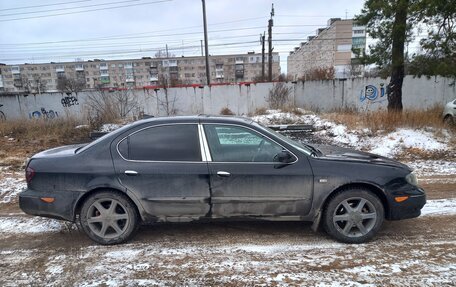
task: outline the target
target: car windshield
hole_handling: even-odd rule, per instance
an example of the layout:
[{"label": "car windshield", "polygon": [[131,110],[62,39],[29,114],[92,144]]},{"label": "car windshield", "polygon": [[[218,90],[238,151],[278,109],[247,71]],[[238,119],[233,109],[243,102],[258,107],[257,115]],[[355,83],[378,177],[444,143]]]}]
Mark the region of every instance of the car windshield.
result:
[{"label": "car windshield", "polygon": [[296,141],[292,140],[292,139],[281,134],[280,133],[273,130],[272,129],[261,124],[256,122],[253,122],[258,125],[263,129],[267,130],[268,132],[272,133],[279,138],[295,148],[304,153],[307,155],[316,155],[316,152],[313,147],[304,145]]}]

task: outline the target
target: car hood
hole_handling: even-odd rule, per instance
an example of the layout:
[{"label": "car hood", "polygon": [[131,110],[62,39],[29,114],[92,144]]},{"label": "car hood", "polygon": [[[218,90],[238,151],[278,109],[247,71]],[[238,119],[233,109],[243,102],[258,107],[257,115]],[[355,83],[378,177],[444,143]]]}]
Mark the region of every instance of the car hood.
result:
[{"label": "car hood", "polygon": [[81,147],[87,145],[85,144],[79,144],[75,145],[70,145],[58,147],[46,150],[38,153],[33,156],[32,155],[32,159],[41,158],[56,157],[60,157],[74,155],[77,149]]},{"label": "car hood", "polygon": [[411,170],[408,166],[399,162],[395,160],[374,154],[366,152],[359,151],[352,149],[335,146],[327,145],[312,145],[322,152],[319,158],[331,160],[351,161],[358,162],[363,162],[382,165],[386,165],[393,166],[406,169]]}]

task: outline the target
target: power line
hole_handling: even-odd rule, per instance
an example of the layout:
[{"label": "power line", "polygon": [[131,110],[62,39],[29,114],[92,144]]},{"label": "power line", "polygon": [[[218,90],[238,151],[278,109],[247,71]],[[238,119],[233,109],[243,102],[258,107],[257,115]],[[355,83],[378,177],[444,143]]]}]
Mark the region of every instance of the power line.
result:
[{"label": "power line", "polygon": [[37,5],[31,6],[14,7],[12,8],[0,9],[0,11],[4,11],[17,10],[23,9],[36,8],[52,6],[64,5],[69,4],[85,2],[89,2],[93,0],[81,0],[79,1],[62,2],[50,4]]},{"label": "power line", "polygon": [[[294,24],[292,25],[279,25],[274,27],[278,27],[286,28],[293,27],[312,27],[312,26],[325,28],[329,28],[331,26],[324,25],[306,24]],[[340,23],[336,25],[354,25],[351,23]]]},{"label": "power line", "polygon": [[[0,43],[0,46],[30,45],[38,45],[49,44],[66,43],[87,41],[107,40],[111,40],[122,39],[126,37],[129,39],[131,35],[137,35],[154,34],[158,32],[163,32],[180,30],[184,30],[196,28],[201,28],[201,24],[196,26],[190,26],[177,28],[157,30],[153,31],[136,33],[122,34],[100,37],[87,38],[67,40],[56,41],[40,42],[13,43]],[[210,26],[216,26],[233,23],[239,22],[243,22],[252,20],[257,19],[262,19],[265,17],[257,17],[253,18],[247,18],[230,21],[214,23],[209,23]],[[241,30],[262,28],[261,26],[259,27],[245,27],[237,28],[226,30],[222,30],[223,32],[228,31],[235,31],[239,29]],[[219,32],[216,30],[208,31],[212,33],[215,32]],[[186,35],[184,34],[173,34],[176,35]],[[162,37],[167,35],[158,35]],[[193,34],[200,32],[190,33]],[[149,37],[148,35],[144,37]]]},{"label": "power line", "polygon": [[[76,53],[64,55],[54,55],[54,57],[70,57],[91,56],[115,55],[120,53],[124,54],[135,53],[139,53],[155,51],[162,50],[165,48],[163,47],[157,47],[155,48],[151,48],[135,50],[112,50],[100,51],[100,53]],[[214,44],[210,47],[217,47],[230,46],[251,43],[257,43],[257,41],[245,41],[243,42],[234,42],[230,43]],[[167,50],[180,50],[183,48],[189,48],[193,49],[195,48],[199,48],[200,47],[197,45],[182,47],[171,47]],[[33,57],[38,59],[42,58],[46,58],[49,56],[43,56],[39,57]],[[21,59],[9,59],[9,61],[17,61]],[[5,59],[0,59],[2,61]]]},{"label": "power line", "polygon": [[[92,50],[87,50],[82,52],[94,52],[101,51],[96,48],[117,47],[123,47],[127,46],[138,45],[146,47],[151,44],[161,44],[165,41],[153,42],[143,41],[142,42],[126,43],[120,43],[116,44],[112,43],[104,45],[73,46],[67,47],[46,47],[38,49],[31,47],[19,48],[0,48],[4,55],[29,54],[36,54],[41,52],[45,52],[54,53],[54,51],[60,52],[64,52],[69,49],[73,50],[76,49],[94,49]],[[226,39],[241,38],[257,36],[254,34],[250,34],[248,35],[226,36],[218,38],[212,38],[213,41],[222,41]],[[316,38],[311,41],[326,41],[347,40],[351,40],[351,37],[338,37],[340,38],[328,39],[320,39]],[[301,39],[276,39],[272,42],[292,42],[301,41]],[[199,39],[194,38],[192,39],[184,39],[184,41],[187,41],[187,44],[192,43],[199,42]],[[177,49],[181,48],[185,48],[189,46],[176,45]],[[171,42],[172,43],[180,44],[182,40],[178,41],[176,40]],[[9,53],[8,49],[12,52],[21,52],[19,53]],[[215,43],[218,45],[222,45],[225,43]],[[247,43],[255,43],[255,41],[251,41]],[[190,48],[194,48],[194,46],[190,46]],[[170,42],[166,41],[168,45]],[[245,41],[240,43],[246,43]],[[288,46],[293,46],[291,45],[285,45]]]},{"label": "power line", "polygon": [[332,15],[334,16],[324,15],[287,15],[279,14],[281,15],[277,15],[277,17],[286,17],[295,18],[293,17],[302,18],[329,18],[327,19],[334,18],[339,18],[343,19],[344,18],[339,16],[339,17]]},{"label": "power line", "polygon": [[120,4],[134,2],[138,2],[143,0],[128,0],[126,1],[120,1],[108,3],[94,4],[89,5],[72,7],[68,7],[56,9],[43,10],[14,13],[6,14],[0,14],[0,17],[10,16],[21,15],[36,14],[48,12],[63,11],[79,9],[93,7],[107,6],[116,4]]},{"label": "power line", "polygon": [[[36,55],[38,54],[43,56],[47,55],[56,57],[60,55],[57,53],[66,53],[65,49],[60,48],[51,48],[38,50],[26,51],[20,51],[20,53],[14,53],[2,52],[3,56],[23,55],[30,54]],[[148,44],[161,43],[163,42],[138,42],[138,45],[145,46],[140,48],[139,52],[142,52],[152,50],[163,50],[163,47],[153,47],[155,48],[148,47]],[[250,44],[257,44],[257,41],[245,41],[241,42],[217,43],[210,46],[212,47],[225,46],[229,46],[249,43]],[[71,54],[74,55],[89,55],[89,53],[94,54],[102,52],[108,53],[111,50],[105,50],[96,49],[92,50],[78,51],[78,54]],[[95,46],[90,46],[86,47],[82,46],[82,48],[101,48],[112,47],[131,46],[132,43],[128,44],[109,45]],[[174,47],[170,47],[170,50],[190,49],[194,49],[199,46],[192,45],[192,46],[177,45]],[[275,39],[274,42],[283,42],[292,41],[294,42],[300,39]],[[349,40],[353,38],[344,38],[340,38],[330,39],[313,39],[316,40],[328,40],[332,41],[344,39]],[[221,41],[225,39],[236,38],[241,38],[241,36],[234,36],[232,37],[225,37],[217,39],[216,41]],[[276,46],[285,46],[289,47],[292,45],[285,44],[281,45],[276,43]],[[197,42],[200,40],[195,40],[186,43],[192,43]],[[242,35],[246,37],[256,36],[257,35]],[[73,50],[78,47],[65,47]],[[248,47],[257,46],[255,45],[248,45]],[[17,52],[15,50],[11,52]]]},{"label": "power line", "polygon": [[[47,47],[42,47],[38,49],[34,47],[24,47],[20,48],[12,47],[0,48],[0,51],[5,51],[6,53],[10,50],[15,51],[31,51],[35,52],[44,51],[63,50],[68,49],[74,50],[75,49],[94,48],[113,47],[120,46],[118,47],[125,46],[140,45],[157,44],[161,44],[165,42],[168,44],[173,43],[177,43],[181,44],[183,40],[186,44],[200,41],[200,38],[184,38],[180,40],[152,41],[130,42],[126,43],[124,42],[116,43],[112,43],[92,45],[83,45],[73,46],[75,45],[56,47],[55,45]],[[220,41],[226,39],[233,39],[250,37],[257,36],[256,34],[250,34],[246,35],[229,36],[209,38],[209,40],[214,41]]]},{"label": "power line", "polygon": [[[41,18],[42,18],[65,15],[70,15],[97,11],[114,9],[145,5],[156,4],[166,2],[170,2],[174,0],[158,0],[160,1],[156,1],[141,3],[135,4],[123,5],[112,7],[101,8],[93,9],[78,11],[61,13],[45,15],[28,17],[16,18],[1,20],[0,21],[1,22],[7,22],[19,20],[23,20]],[[123,3],[127,2],[140,1],[142,0],[132,0],[128,1],[122,1]]]},{"label": "power line", "polygon": [[[134,36],[128,37],[130,36],[119,38],[111,38],[107,39],[103,38],[97,38],[87,39],[83,40],[84,41],[88,42],[93,41],[101,41],[121,39],[126,39],[149,38],[153,38],[174,36],[178,36],[196,34],[201,34],[200,30],[197,32],[176,33],[174,34],[161,34],[157,35],[157,34],[150,36]],[[62,43],[81,42],[82,40],[63,40],[63,41],[38,42],[33,43],[1,44],[2,45],[9,45],[7,46],[16,45],[34,45],[53,44]],[[215,30],[209,31],[209,33],[235,31],[250,30],[263,28],[262,26],[258,26],[256,27],[245,27],[230,29],[225,29]]]}]

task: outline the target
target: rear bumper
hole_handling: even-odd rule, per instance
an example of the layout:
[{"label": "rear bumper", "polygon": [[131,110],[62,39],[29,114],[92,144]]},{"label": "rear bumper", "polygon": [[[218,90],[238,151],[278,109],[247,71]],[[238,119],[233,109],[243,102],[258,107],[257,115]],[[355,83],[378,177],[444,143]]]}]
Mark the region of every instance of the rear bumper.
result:
[{"label": "rear bumper", "polygon": [[424,190],[420,188],[418,188],[410,192],[408,199],[399,203],[393,200],[395,199],[390,200],[390,210],[388,220],[398,220],[418,217],[421,213],[421,210],[426,203],[426,196]]},{"label": "rear bumper", "polygon": [[[19,194],[19,205],[22,211],[28,214],[33,215],[48,217],[66,220],[70,221],[74,221],[74,205],[76,201],[78,193],[72,192],[65,192],[57,193],[53,192],[51,193],[39,192],[29,189],[27,189]],[[54,198],[54,202],[50,203],[45,202],[40,199],[45,197],[49,197]]]}]

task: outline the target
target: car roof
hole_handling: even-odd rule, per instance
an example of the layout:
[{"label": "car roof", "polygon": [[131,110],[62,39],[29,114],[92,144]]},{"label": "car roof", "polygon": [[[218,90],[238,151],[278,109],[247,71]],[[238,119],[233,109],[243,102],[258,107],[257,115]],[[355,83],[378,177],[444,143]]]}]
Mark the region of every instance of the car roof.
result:
[{"label": "car roof", "polygon": [[200,115],[188,116],[172,116],[156,117],[140,120],[136,122],[137,124],[152,123],[158,123],[162,124],[167,123],[211,123],[215,122],[220,123],[226,123],[247,124],[252,124],[253,120],[249,118],[238,116],[211,115],[201,114]]}]

